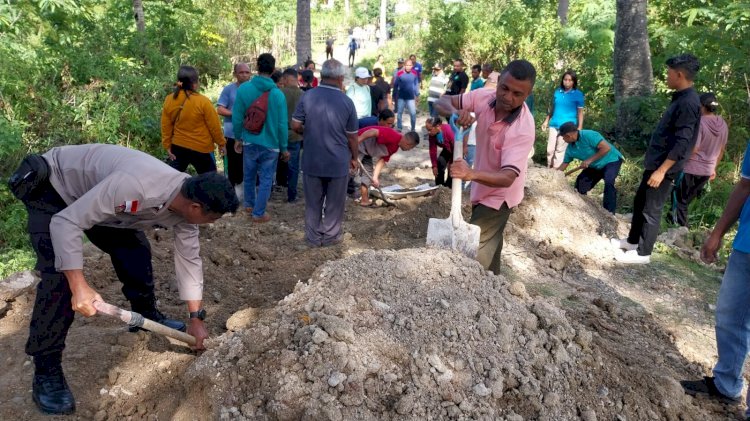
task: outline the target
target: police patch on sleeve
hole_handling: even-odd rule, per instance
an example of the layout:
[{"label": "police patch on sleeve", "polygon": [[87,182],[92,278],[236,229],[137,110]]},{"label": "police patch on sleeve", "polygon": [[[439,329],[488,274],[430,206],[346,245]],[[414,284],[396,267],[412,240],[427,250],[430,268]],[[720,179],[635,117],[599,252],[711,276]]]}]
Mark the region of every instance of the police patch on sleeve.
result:
[{"label": "police patch on sleeve", "polygon": [[118,213],[135,213],[138,211],[139,207],[139,203],[136,199],[131,201],[126,201],[122,204],[118,206],[115,207],[115,212]]}]

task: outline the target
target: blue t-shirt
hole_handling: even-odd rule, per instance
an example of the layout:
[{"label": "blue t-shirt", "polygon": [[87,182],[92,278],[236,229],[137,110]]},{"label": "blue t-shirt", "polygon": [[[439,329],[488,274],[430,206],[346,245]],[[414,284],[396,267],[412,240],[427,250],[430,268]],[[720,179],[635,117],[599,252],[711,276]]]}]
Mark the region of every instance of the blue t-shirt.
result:
[{"label": "blue t-shirt", "polygon": [[[738,230],[733,244],[733,248],[744,253],[750,253],[750,198],[748,198],[743,206],[740,216]],[[741,169],[741,177],[750,180],[750,142],[746,149]]]},{"label": "blue t-shirt", "polygon": [[317,177],[346,177],[349,173],[349,163],[352,156],[349,147],[347,133],[358,133],[358,121],[354,102],[335,86],[322,83],[317,87],[303,93],[292,118],[304,124],[303,142],[305,152],[302,156],[302,170],[307,175]]},{"label": "blue t-shirt", "polygon": [[398,99],[411,100],[415,99],[419,91],[419,82],[418,75],[414,72],[404,72],[397,76],[396,82],[394,86],[398,91]]},{"label": "blue t-shirt", "polygon": [[423,70],[423,66],[421,63],[417,62],[413,63],[413,70],[417,72],[417,74],[421,81],[421,75]]},{"label": "blue t-shirt", "polygon": [[554,107],[552,116],[549,123],[549,127],[558,128],[563,124],[567,122],[573,122],[578,125],[577,113],[579,108],[584,108],[584,94],[580,91],[576,89],[572,89],[566,93],[562,88],[556,88],[553,99],[554,103]]},{"label": "blue t-shirt", "polygon": [[372,116],[368,117],[364,117],[359,119],[358,122],[359,129],[366,127],[374,126],[378,126],[378,117],[376,116]]},{"label": "blue t-shirt", "polygon": [[579,137],[577,141],[567,146],[563,162],[569,163],[576,159],[583,161],[595,155],[598,151],[598,144],[604,140],[611,150],[603,157],[591,163],[590,167],[597,169],[601,169],[608,164],[619,160],[623,158],[622,154],[610,143],[606,141],[600,133],[592,130],[579,130]]},{"label": "blue t-shirt", "polygon": [[[216,104],[226,108],[231,111],[233,107],[236,98],[236,94],[239,87],[236,83],[232,83],[224,87]],[[224,121],[223,126],[225,138],[233,139],[234,137],[232,121],[232,116],[223,116]]]}]

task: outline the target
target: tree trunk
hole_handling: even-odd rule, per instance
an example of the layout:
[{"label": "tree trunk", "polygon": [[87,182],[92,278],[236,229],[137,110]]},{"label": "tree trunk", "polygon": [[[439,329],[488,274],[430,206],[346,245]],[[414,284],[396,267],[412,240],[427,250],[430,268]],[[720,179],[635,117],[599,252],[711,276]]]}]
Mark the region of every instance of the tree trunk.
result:
[{"label": "tree trunk", "polygon": [[344,4],[345,10],[345,16],[348,18],[350,14],[350,2],[349,0],[345,0]]},{"label": "tree trunk", "polygon": [[569,4],[569,0],[559,0],[558,2],[557,15],[560,22],[563,27],[567,24],[568,16]]},{"label": "tree trunk", "polygon": [[617,133],[620,138],[627,137],[628,133],[638,120],[638,104],[641,100],[650,96],[653,92],[653,76],[647,27],[647,0],[616,0],[616,17],[614,51],[613,59],[614,75],[615,100],[617,108]]},{"label": "tree trunk", "polygon": [[388,37],[387,28],[386,29],[387,23],[387,10],[388,0],[380,0],[380,10],[379,27],[380,35],[377,41],[381,47],[387,41]]},{"label": "tree trunk", "polygon": [[144,12],[142,2],[142,0],[133,0],[133,4],[134,16],[136,23],[136,27],[138,32],[143,33],[145,30],[145,23]]},{"label": "tree trunk", "polygon": [[311,58],[311,25],[310,0],[297,0],[297,20],[295,42],[296,40],[297,66],[299,67],[307,60]]}]

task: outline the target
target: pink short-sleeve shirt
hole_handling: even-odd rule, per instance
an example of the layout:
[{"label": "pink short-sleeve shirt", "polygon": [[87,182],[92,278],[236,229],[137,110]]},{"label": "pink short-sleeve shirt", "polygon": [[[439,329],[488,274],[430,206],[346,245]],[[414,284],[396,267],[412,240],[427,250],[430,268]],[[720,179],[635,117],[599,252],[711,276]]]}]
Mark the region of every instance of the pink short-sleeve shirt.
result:
[{"label": "pink short-sleeve shirt", "polygon": [[533,147],[535,136],[535,129],[533,117],[525,103],[513,111],[504,120],[495,121],[495,90],[483,89],[463,94],[460,98],[460,108],[475,112],[477,121],[476,132],[476,147],[474,169],[479,171],[498,172],[505,170],[514,171],[518,175],[511,186],[502,188],[490,187],[477,183],[472,183],[471,194],[472,205],[481,204],[494,209],[499,209],[505,202],[510,209],[517,206],[523,198],[529,153]]}]

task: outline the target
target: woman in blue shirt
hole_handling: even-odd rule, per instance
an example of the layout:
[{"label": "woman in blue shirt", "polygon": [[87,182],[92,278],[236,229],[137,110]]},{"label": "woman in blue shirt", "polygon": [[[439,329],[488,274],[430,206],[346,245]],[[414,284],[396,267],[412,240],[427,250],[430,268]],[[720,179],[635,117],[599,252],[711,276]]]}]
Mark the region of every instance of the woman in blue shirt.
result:
[{"label": "woman in blue shirt", "polygon": [[552,105],[545,120],[542,124],[541,129],[545,131],[549,129],[549,134],[547,148],[547,166],[550,168],[557,168],[562,164],[567,144],[558,134],[558,130],[561,125],[567,122],[572,122],[577,125],[579,131],[583,126],[584,94],[577,89],[577,77],[574,71],[568,70],[563,75],[559,87],[555,90]]}]

